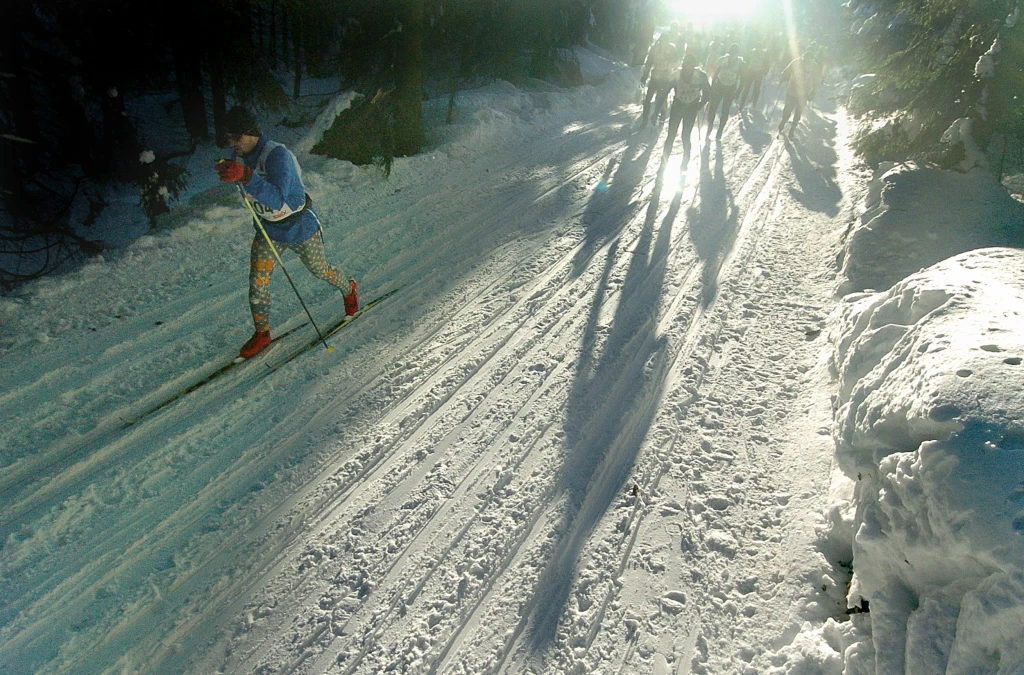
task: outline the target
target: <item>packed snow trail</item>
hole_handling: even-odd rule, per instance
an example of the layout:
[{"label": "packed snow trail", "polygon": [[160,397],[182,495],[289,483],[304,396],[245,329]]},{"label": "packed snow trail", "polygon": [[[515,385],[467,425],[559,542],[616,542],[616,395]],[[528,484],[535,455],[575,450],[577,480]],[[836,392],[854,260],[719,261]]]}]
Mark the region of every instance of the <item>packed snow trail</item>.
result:
[{"label": "packed snow trail", "polygon": [[[472,151],[427,154],[398,164],[389,184],[362,179],[341,163],[309,157],[305,170],[315,201],[351,223],[328,239],[328,253],[357,271],[366,297],[395,284],[405,288],[346,333],[334,354],[311,353],[273,373],[257,368],[206,387],[122,433],[109,426],[119,413],[201,371],[210,354],[228,352],[246,336],[243,324],[225,335],[226,316],[246,316],[240,266],[248,231],[213,228],[214,260],[234,272],[212,272],[172,247],[141,250],[147,268],[191,269],[191,283],[135,305],[128,320],[98,327],[95,341],[53,361],[40,349],[14,369],[1,403],[12,411],[53,398],[34,419],[13,419],[26,444],[22,460],[4,468],[0,662],[9,672],[437,672],[763,672],[803,619],[837,612],[812,531],[829,482],[828,387],[816,338],[831,304],[830,251],[852,205],[842,111],[813,111],[794,143],[775,138],[761,113],[734,117],[721,143],[711,142],[689,163],[682,191],[674,174],[680,154],[661,167],[663,134],[633,128],[638,106],[598,101],[501,127],[506,138],[478,139]],[[276,285],[275,318],[284,325],[302,320]],[[341,301],[309,283],[327,315]],[[239,210],[213,205],[204,218],[240,218]],[[116,267],[130,283],[132,259]]]}]

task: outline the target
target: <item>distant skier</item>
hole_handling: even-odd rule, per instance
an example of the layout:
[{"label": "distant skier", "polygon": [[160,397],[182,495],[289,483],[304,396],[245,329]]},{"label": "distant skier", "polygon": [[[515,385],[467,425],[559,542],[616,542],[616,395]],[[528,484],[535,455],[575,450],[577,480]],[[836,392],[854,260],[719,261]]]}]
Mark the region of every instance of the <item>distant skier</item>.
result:
[{"label": "distant skier", "polygon": [[751,107],[756,109],[764,79],[768,73],[771,65],[771,61],[768,50],[763,46],[755,46],[750,49],[740,81],[739,96],[739,109],[746,107],[748,95],[750,96]]},{"label": "distant skier", "polygon": [[[304,265],[311,273],[342,291],[346,314],[352,316],[358,309],[357,283],[352,279],[347,279],[340,268],[330,266],[325,258],[321,225],[303,185],[300,168],[294,155],[283,145],[271,140],[264,134],[252,113],[239,105],[227,112],[224,124],[227,141],[234,151],[233,159],[220,162],[215,166],[221,182],[230,183],[239,182],[244,186],[245,198],[259,217],[262,228],[278,251],[291,250],[296,252]],[[270,345],[270,317],[271,297],[269,287],[276,260],[270,244],[257,227],[251,248],[249,282],[249,302],[255,328],[254,335],[241,347],[240,356],[248,358],[254,356]]]},{"label": "distant skier", "polygon": [[792,139],[796,127],[799,123],[804,109],[809,99],[812,87],[816,82],[816,78],[820,78],[820,70],[808,51],[805,54],[794,59],[784,68],[781,74],[781,79],[788,82],[781,122],[778,127],[778,131],[781,135],[791,114],[793,117],[787,136]]},{"label": "distant skier", "polygon": [[668,130],[663,153],[663,161],[667,161],[671,153],[677,131],[682,122],[683,164],[684,168],[690,159],[692,130],[700,108],[709,97],[711,88],[706,73],[698,67],[698,58],[693,54],[687,54],[684,58],[678,75],[672,86],[674,90],[669,120]]},{"label": "distant skier", "polygon": [[739,54],[740,49],[738,43],[732,43],[725,54],[718,59],[712,78],[710,100],[708,112],[707,137],[710,138],[715,118],[721,108],[716,138],[721,138],[730,113],[730,109],[738,89],[740,74],[744,66],[744,60]]},{"label": "distant skier", "polygon": [[[649,118],[656,127],[664,111],[668,91],[671,86],[673,73],[678,65],[677,60],[678,54],[676,45],[672,42],[673,34],[669,31],[660,35],[650,49],[643,69],[642,80],[647,83],[647,89],[644,101],[641,122],[641,127],[647,126]],[[653,99],[654,109],[652,114],[651,108]]]}]

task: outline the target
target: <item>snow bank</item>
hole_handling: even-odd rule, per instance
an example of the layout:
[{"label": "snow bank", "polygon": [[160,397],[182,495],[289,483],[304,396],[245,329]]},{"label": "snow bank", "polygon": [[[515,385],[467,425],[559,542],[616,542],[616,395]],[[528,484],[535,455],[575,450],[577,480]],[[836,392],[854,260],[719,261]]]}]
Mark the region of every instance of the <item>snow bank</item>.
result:
[{"label": "snow bank", "polygon": [[606,51],[594,45],[587,47],[575,47],[573,51],[580,64],[581,74],[585,84],[598,84],[604,81],[611,74],[621,71],[624,64],[613,55]]},{"label": "snow bank", "polygon": [[841,294],[869,289],[883,290],[910,274],[960,253],[983,247],[1024,245],[1024,205],[1014,200],[991,174],[979,169],[965,174],[922,167],[914,163],[895,164],[883,162],[870,183],[865,201],[866,210],[849,235],[843,259]]},{"label": "snow bank", "polygon": [[571,88],[563,88],[538,80],[529,80],[522,88],[502,79],[477,88],[460,90],[452,103],[447,96],[424,100],[423,113],[428,132],[428,144],[449,157],[461,157],[478,152],[485,147],[492,153],[515,148],[535,133],[535,125],[582,105],[607,103],[609,107],[622,105],[622,99],[631,100],[639,85],[639,70],[578,46],[575,52],[580,61],[585,81],[595,83]]},{"label": "snow bank", "polygon": [[833,317],[834,367],[839,383],[834,431],[838,464],[857,483],[853,501],[853,575],[848,601],[851,608],[868,601],[872,648],[854,638],[846,649],[847,672],[910,673],[1016,673],[1024,669],[1024,490],[1024,250],[989,248],[962,254],[908,277],[884,293],[850,296]]}]

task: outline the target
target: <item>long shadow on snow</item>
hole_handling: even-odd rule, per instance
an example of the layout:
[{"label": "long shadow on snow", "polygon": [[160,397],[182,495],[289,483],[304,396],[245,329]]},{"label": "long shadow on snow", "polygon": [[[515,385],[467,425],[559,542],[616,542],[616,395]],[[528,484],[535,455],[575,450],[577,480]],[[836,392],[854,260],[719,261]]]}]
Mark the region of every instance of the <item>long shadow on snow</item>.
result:
[{"label": "long shadow on snow", "polygon": [[806,116],[794,139],[785,138],[785,146],[790,158],[794,174],[799,185],[799,190],[790,187],[792,197],[809,210],[826,214],[831,217],[838,215],[842,192],[837,182],[837,168],[838,156],[834,147],[836,132],[836,122],[820,117],[808,106]]},{"label": "long shadow on snow", "polygon": [[595,190],[581,217],[585,240],[582,247],[575,256],[573,262],[573,276],[578,277],[587,266],[590,259],[600,246],[618,234],[626,224],[632,220],[632,215],[641,208],[640,202],[633,200],[635,190],[642,181],[658,137],[643,145],[646,133],[638,132],[632,136],[620,160],[612,158],[609,162],[602,180],[603,190]]},{"label": "long shadow on snow", "polygon": [[697,207],[690,207],[687,212],[688,229],[692,243],[703,264],[702,275],[702,301],[707,307],[717,294],[717,275],[724,259],[734,244],[739,222],[739,209],[735,203],[733,194],[726,182],[723,169],[723,158],[721,144],[716,142],[713,174],[710,159],[710,149],[706,148],[702,154],[698,192],[700,199]]},{"label": "long shadow on snow", "polygon": [[530,638],[533,649],[540,652],[555,639],[558,621],[568,603],[577,561],[591,532],[616,499],[624,495],[625,486],[657,410],[669,366],[666,341],[656,334],[659,307],[670,251],[672,226],[680,207],[678,194],[655,233],[661,185],[660,174],[649,202],[645,222],[625,276],[610,326],[603,330],[598,321],[607,300],[614,298],[609,287],[612,270],[621,250],[615,245],[609,250],[603,274],[594,294],[594,302],[585,331],[576,378],[568,399],[565,427],[568,451],[558,485],[567,499],[567,512],[561,534],[538,584]]},{"label": "long shadow on snow", "polygon": [[739,132],[741,137],[747,144],[754,154],[761,154],[771,143],[774,137],[767,130],[769,122],[760,108],[755,107],[755,110],[742,109],[737,116],[739,120]]}]

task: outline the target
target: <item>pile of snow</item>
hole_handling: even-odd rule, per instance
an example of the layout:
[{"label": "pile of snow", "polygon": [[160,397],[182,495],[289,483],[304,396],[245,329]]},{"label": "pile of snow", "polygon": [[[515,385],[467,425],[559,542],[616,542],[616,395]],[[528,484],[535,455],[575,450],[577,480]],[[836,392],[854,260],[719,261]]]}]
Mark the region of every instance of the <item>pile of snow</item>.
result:
[{"label": "pile of snow", "polygon": [[839,389],[834,431],[838,464],[856,486],[849,504],[853,517],[833,519],[851,526],[853,577],[848,598],[849,606],[870,608],[859,640],[846,641],[846,672],[911,673],[1013,673],[1024,667],[1024,526],[1024,250],[990,248],[962,254],[905,279],[886,292],[848,297],[833,316],[834,363]]},{"label": "pile of snow", "polygon": [[1004,187],[988,172],[978,169],[965,174],[923,167],[913,163],[882,163],[870,184],[865,202],[866,210],[848,237],[842,272],[846,279],[840,285],[840,294],[870,289],[884,290],[908,275],[960,253],[983,247],[1020,245],[1024,234],[1024,206],[1010,197]]},{"label": "pile of snow", "polygon": [[792,643],[779,650],[772,658],[774,665],[767,671],[769,675],[813,674],[818,675],[844,675],[845,662],[844,657],[850,647],[861,644],[856,624],[852,622],[838,622],[829,618],[821,627],[815,628],[807,621]]},{"label": "pile of snow", "polygon": [[342,112],[350,108],[355,99],[360,95],[353,91],[345,91],[335,96],[318,116],[302,139],[292,146],[293,153],[307,153],[323,139],[323,135],[328,131]]},{"label": "pile of snow", "polygon": [[1024,174],[1017,174],[1009,176],[1003,176],[1002,185],[1008,190],[1013,198],[1019,202],[1024,203]]},{"label": "pile of snow", "polygon": [[585,84],[599,84],[611,75],[623,71],[621,61],[614,55],[593,44],[589,44],[587,48],[576,46],[573,51],[580,64],[581,75]]}]

